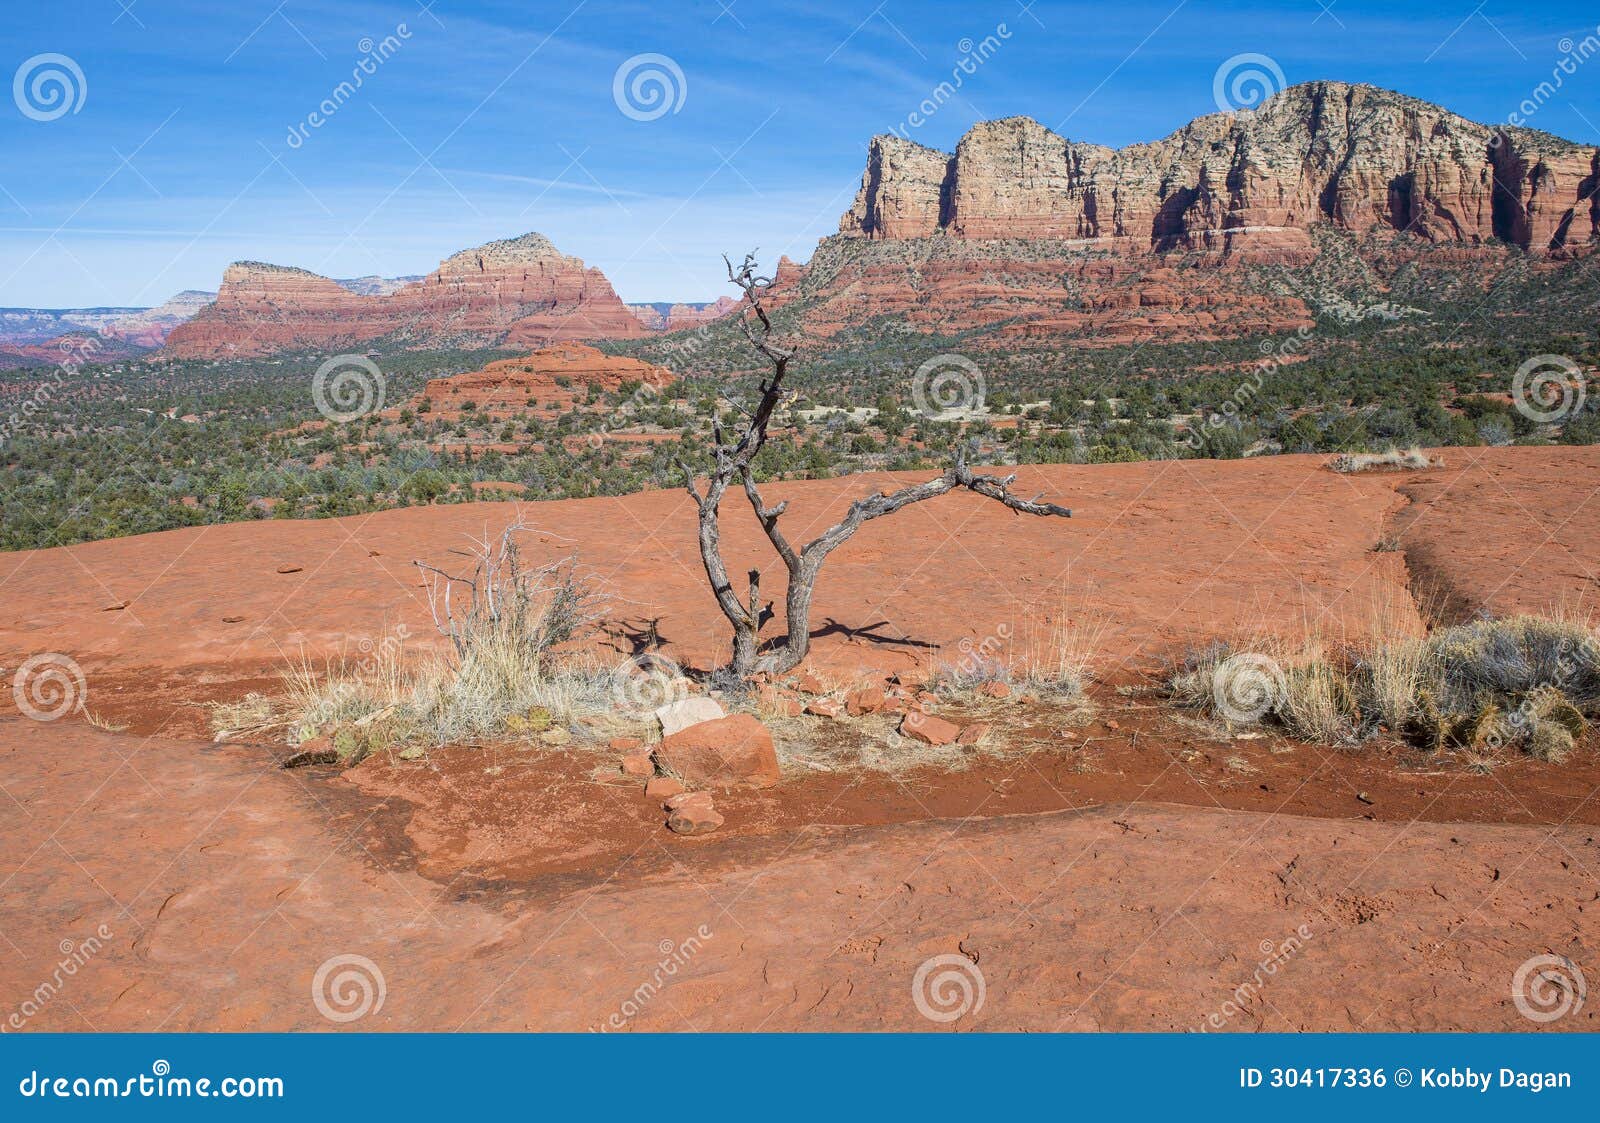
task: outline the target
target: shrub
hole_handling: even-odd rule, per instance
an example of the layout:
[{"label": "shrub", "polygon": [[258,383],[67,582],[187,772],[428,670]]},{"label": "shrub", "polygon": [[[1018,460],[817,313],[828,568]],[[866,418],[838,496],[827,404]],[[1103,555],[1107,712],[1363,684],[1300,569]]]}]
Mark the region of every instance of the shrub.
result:
[{"label": "shrub", "polygon": [[1325,660],[1315,659],[1302,665],[1289,668],[1285,673],[1283,689],[1273,711],[1291,732],[1305,741],[1331,744],[1347,742],[1355,738],[1360,720],[1360,713],[1349,680],[1341,670]]},{"label": "shrub", "polygon": [[[588,715],[608,714],[614,710],[614,676],[592,660],[554,649],[582,635],[598,616],[600,601],[572,558],[530,569],[521,560],[516,536],[527,529],[518,521],[496,538],[476,542],[466,554],[475,564],[466,574],[451,574],[424,564],[435,622],[450,642],[449,651],[408,658],[399,642],[380,642],[360,658],[337,657],[318,670],[304,660],[285,671],[284,725],[291,745],[321,735],[329,737],[342,763],[352,764],[384,746],[422,738],[440,744],[476,737],[508,734],[532,736]],[[261,704],[217,708],[213,724],[237,725],[246,717],[257,717]]]},{"label": "shrub", "polygon": [[1350,655],[1329,659],[1318,642],[1308,642],[1296,651],[1279,641],[1258,641],[1255,652],[1237,653],[1228,644],[1216,643],[1188,655],[1169,677],[1168,692],[1174,700],[1225,720],[1274,720],[1300,739],[1327,744],[1354,743],[1385,728],[1432,750],[1460,749],[1480,761],[1500,746],[1516,745],[1542,760],[1561,761],[1587,730],[1590,716],[1600,712],[1600,642],[1586,627],[1570,619],[1522,615],[1500,620],[1482,620],[1441,630],[1428,638],[1412,634],[1398,615]]},{"label": "shrub", "polygon": [[1393,449],[1380,453],[1344,453],[1333,458],[1327,466],[1332,470],[1346,475],[1381,468],[1400,470],[1417,470],[1442,466],[1442,461],[1431,460],[1419,448],[1413,447],[1402,451]]},{"label": "shrub", "polygon": [[1541,688],[1555,687],[1585,713],[1600,707],[1600,645],[1590,631],[1572,620],[1520,614],[1506,619],[1477,621],[1442,630],[1427,642],[1427,674],[1439,693],[1439,706],[1448,711],[1467,711],[1483,698],[1517,702]]}]

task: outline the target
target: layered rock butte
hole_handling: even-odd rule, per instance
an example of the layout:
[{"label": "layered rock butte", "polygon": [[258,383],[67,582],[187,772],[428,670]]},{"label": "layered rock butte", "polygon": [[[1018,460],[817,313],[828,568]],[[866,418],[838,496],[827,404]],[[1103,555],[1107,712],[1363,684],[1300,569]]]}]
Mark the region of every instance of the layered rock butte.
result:
[{"label": "layered rock butte", "polygon": [[626,338],[646,334],[646,329],[623,304],[602,272],[563,254],[543,235],[531,233],[456,253],[423,279],[377,295],[359,295],[331,279],[300,269],[245,261],[228,266],[216,301],[167,337],[167,353],[180,359],[262,355],[285,350],[347,347],[382,339],[415,346],[496,346],[532,348],[567,339]]},{"label": "layered rock butte", "polygon": [[645,327],[653,331],[670,332],[699,326],[716,320],[731,313],[740,303],[733,298],[725,295],[712,302],[700,303],[676,303],[668,305],[650,304],[631,304],[627,306]]},{"label": "layered rock butte", "polygon": [[995,328],[997,339],[1084,334],[1105,342],[1180,332],[1192,338],[1286,330],[1311,322],[1305,304],[1293,296],[1250,290],[1226,273],[1254,264],[1305,264],[1317,256],[1319,230],[1350,231],[1405,257],[1448,245],[1467,263],[1476,249],[1502,256],[1508,245],[1549,260],[1588,252],[1600,237],[1600,151],[1532,130],[1479,125],[1432,104],[1369,86],[1316,82],[1287,88],[1252,111],[1202,117],[1162,140],[1115,149],[1066,139],[1025,116],[981,123],[964,135],[953,156],[890,134],[873,138],[857,199],[805,269],[780,262],[778,291],[789,301],[803,301],[808,329],[826,334],[885,314],[926,331]]},{"label": "layered rock butte", "polygon": [[659,389],[671,383],[674,377],[667,369],[629,357],[608,355],[592,347],[571,343],[540,349],[525,356],[492,361],[479,371],[432,379],[407,406],[414,409],[426,400],[436,420],[454,419],[462,415],[464,403],[472,401],[478,414],[492,417],[534,415],[553,416],[586,399],[590,386],[612,393],[629,381]]},{"label": "layered rock butte", "polygon": [[[1400,264],[1422,260],[1485,279],[1516,253],[1546,262],[1578,256],[1600,244],[1600,150],[1524,128],[1482,126],[1427,102],[1369,86],[1317,81],[1288,88],[1251,111],[1201,117],[1164,139],[1117,149],[1066,139],[1025,116],[974,125],[951,155],[890,134],[873,138],[855,202],[805,267],[781,260],[773,300],[794,305],[808,334],[826,336],[882,318],[915,331],[984,333],[973,345],[1215,338],[1291,331],[1314,323],[1314,311],[1295,293],[1259,283],[1252,266],[1303,266],[1317,259],[1329,231],[1357,237],[1363,261],[1379,278]],[[729,298],[706,306],[624,305],[601,272],[562,254],[542,235],[530,234],[455,254],[429,276],[388,293],[364,296],[305,270],[250,263],[230,265],[216,302],[168,336],[168,353],[178,357],[255,355],[290,349],[347,347],[381,339],[417,346],[539,347],[566,340],[634,337],[704,324],[736,306]]]}]

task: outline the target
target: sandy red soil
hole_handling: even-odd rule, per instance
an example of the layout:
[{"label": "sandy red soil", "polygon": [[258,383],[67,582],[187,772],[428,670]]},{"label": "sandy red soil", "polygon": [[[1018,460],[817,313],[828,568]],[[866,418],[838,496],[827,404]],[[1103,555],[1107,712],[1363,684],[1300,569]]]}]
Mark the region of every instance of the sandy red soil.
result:
[{"label": "sandy red soil", "polygon": [[[1511,974],[1533,954],[1564,954],[1596,975],[1600,759],[1586,746],[1563,766],[1520,760],[1483,775],[1392,744],[1353,754],[1293,744],[1276,735],[1230,742],[1192,728],[1139,689],[1163,662],[1190,644],[1263,630],[1355,635],[1370,625],[1374,604],[1409,606],[1413,587],[1428,584],[1441,614],[1585,605],[1599,528],[1600,450],[1465,449],[1428,472],[1337,477],[1311,458],[1024,469],[1018,486],[1075,506],[1073,521],[1019,519],[969,497],[952,497],[870,525],[832,561],[818,596],[818,663],[839,674],[933,663],[1006,624],[1025,658],[1029,620],[1058,611],[1107,624],[1095,711],[1073,716],[1042,710],[1014,748],[959,771],[795,772],[775,789],[719,799],[728,824],[708,838],[680,839],[602,753],[461,746],[412,765],[378,758],[349,773],[278,770],[265,745],[210,745],[198,703],[267,687],[285,659],[357,650],[403,625],[420,643],[430,629],[411,557],[439,560],[465,535],[504,524],[513,504],[443,507],[324,522],[264,521],[0,557],[0,666],[59,650],[82,664],[90,712],[130,727],[112,734],[80,719],[31,722],[0,701],[0,1021],[55,972],[63,941],[113,933],[26,1024],[33,1029],[330,1028],[310,996],[317,967],[338,954],[366,955],[384,974],[387,998],[356,1028],[590,1028],[620,1011],[631,1029],[941,1028],[911,998],[916,968],[933,955],[959,955],[985,983],[985,1004],[951,1025],[959,1029],[1194,1029],[1216,1012],[1231,1029],[1534,1029],[1511,1004]],[[710,666],[724,641],[691,549],[692,518],[681,495],[523,505],[551,557],[573,547],[615,594],[616,645],[649,623],[685,663]],[[791,484],[791,538],[882,479]],[[761,556],[743,510],[728,529],[735,571]],[[1550,1028],[1596,1028],[1593,1006]],[[641,1003],[638,988],[682,957]]]},{"label": "sandy red soil", "polygon": [[[933,955],[963,955],[983,975],[985,1004],[953,1024],[962,1029],[1200,1029],[1214,1013],[1228,1029],[1526,1029],[1509,994],[1509,977],[1530,954],[1553,952],[1584,962],[1599,938],[1593,871],[1600,863],[1593,829],[1344,822],[1142,803],[1032,816],[948,818],[892,826],[804,828],[765,837],[682,841],[657,832],[607,877],[554,874],[512,882],[422,877],[393,845],[404,805],[366,802],[348,788],[268,768],[247,750],[109,736],[76,725],[52,731],[52,753],[5,722],[7,898],[30,906],[7,911],[0,991],[10,1004],[31,993],[59,957],[61,940],[82,941],[105,924],[106,944],[28,1024],[31,1029],[329,1029],[311,996],[314,973],[333,956],[364,955],[384,976],[385,1001],[360,1028],[591,1029],[619,1014],[632,1029],[936,1029],[911,998],[916,968]],[[1592,1007],[1568,1018],[1566,1029],[1596,1028]],[[1236,1013],[1225,1004],[1248,983],[1248,997]]]}]

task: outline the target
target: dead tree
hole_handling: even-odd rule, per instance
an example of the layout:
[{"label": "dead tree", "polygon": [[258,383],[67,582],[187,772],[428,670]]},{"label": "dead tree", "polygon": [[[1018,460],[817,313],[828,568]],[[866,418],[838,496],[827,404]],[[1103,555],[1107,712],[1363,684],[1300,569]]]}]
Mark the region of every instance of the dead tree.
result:
[{"label": "dead tree", "polygon": [[[725,432],[717,409],[712,411],[713,466],[702,493],[690,465],[679,461],[687,489],[697,506],[700,554],[716,600],[734,630],[731,672],[742,678],[761,671],[782,674],[799,664],[809,651],[810,614],[816,581],[825,560],[866,522],[958,489],[969,490],[1025,515],[1070,517],[1071,511],[1056,504],[1018,498],[1009,489],[1016,476],[977,475],[966,465],[965,450],[958,450],[950,467],[936,478],[889,493],[882,492],[853,501],[843,519],[797,549],[779,527],[788,501],[768,507],[755,480],[753,462],[767,441],[769,425],[784,395],[784,383],[798,348],[779,342],[763,298],[773,279],[758,275],[754,254],[748,254],[737,268],[724,256],[730,281],[742,291],[742,306],[736,318],[748,341],[772,368],[758,384],[759,397],[753,411],[729,400],[745,419],[733,434]],[[720,506],[727,489],[738,480],[761,526],[788,573],[784,639],[763,653],[759,641],[762,613],[759,569],[749,570],[746,596],[742,599],[731,582],[720,546]]]}]

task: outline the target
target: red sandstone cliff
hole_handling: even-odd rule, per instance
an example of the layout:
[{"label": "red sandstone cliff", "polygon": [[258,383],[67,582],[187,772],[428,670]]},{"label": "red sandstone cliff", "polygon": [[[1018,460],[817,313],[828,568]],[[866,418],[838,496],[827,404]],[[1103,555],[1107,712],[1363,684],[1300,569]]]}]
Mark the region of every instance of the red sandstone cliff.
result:
[{"label": "red sandstone cliff", "polygon": [[559,252],[544,236],[532,233],[457,253],[422,280],[402,286],[387,295],[358,295],[332,280],[300,269],[244,261],[227,267],[216,301],[167,337],[167,353],[180,358],[255,355],[305,348],[339,348],[382,338],[420,346],[433,345],[535,347],[566,339],[633,337],[646,330],[625,307],[601,272]]},{"label": "red sandstone cliff", "polygon": [[779,269],[775,298],[800,305],[807,328],[823,335],[883,317],[930,332],[992,329],[991,342],[1071,336],[1090,343],[1159,337],[1199,339],[1290,330],[1310,323],[1312,313],[1298,297],[1245,284],[1246,266],[1312,262],[1324,231],[1343,231],[1388,247],[1381,253],[1402,258],[1426,247],[1456,247],[1467,259],[1500,262],[1509,245],[1542,258],[1586,253],[1600,241],[1600,151],[1530,130],[1481,126],[1431,104],[1368,86],[1318,82],[1288,88],[1253,112],[1204,116],[1162,140],[1115,149],[1067,140],[1024,116],[978,124],[949,155],[892,135],[873,139],[856,200],[804,270]]},{"label": "red sandstone cliff", "polygon": [[940,233],[964,239],[1067,239],[1132,250],[1197,249],[1304,251],[1309,227],[1325,223],[1360,233],[1375,228],[1406,232],[1431,241],[1505,241],[1542,254],[1576,250],[1600,236],[1600,157],[1596,150],[1527,129],[1478,125],[1432,104],[1368,86],[1315,82],[1288,88],[1253,112],[1204,116],[1162,140],[1117,150],[1066,140],[1025,116],[981,123],[965,134],[953,157],[890,135],[874,138],[856,202],[839,223],[842,236],[903,240]]}]

